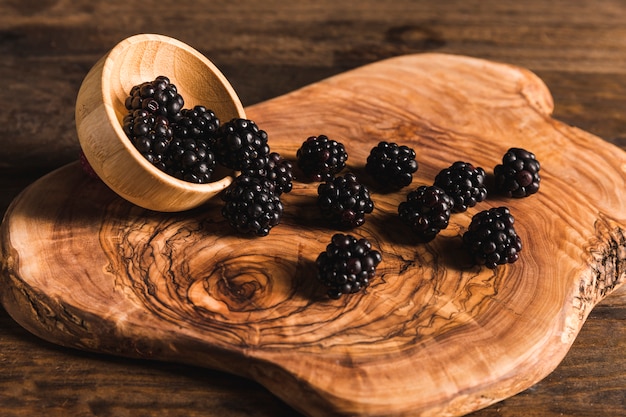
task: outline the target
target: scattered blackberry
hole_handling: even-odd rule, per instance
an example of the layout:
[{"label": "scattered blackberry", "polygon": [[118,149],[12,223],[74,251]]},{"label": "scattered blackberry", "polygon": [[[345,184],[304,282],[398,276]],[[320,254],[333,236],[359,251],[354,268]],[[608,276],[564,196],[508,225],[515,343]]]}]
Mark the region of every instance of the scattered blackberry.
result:
[{"label": "scattered blackberry", "polygon": [[136,148],[148,161],[165,172],[165,155],[173,136],[173,132],[168,119],[162,116],[157,116],[146,110],[139,109],[128,113],[123,120],[123,130]]},{"label": "scattered blackberry", "polygon": [[202,139],[206,141],[212,142],[219,127],[220,123],[214,112],[201,105],[197,105],[192,109],[183,109],[173,119],[173,133],[175,137],[185,139],[189,138],[196,139]]},{"label": "scattered blackberry", "polygon": [[434,185],[439,187],[454,200],[453,212],[463,212],[485,199],[487,195],[487,189],[484,183],[486,175],[484,170],[479,167],[475,167],[471,164],[466,162],[458,161],[447,168],[439,172],[435,178]]},{"label": "scattered blackberry", "polygon": [[283,213],[283,205],[279,196],[274,193],[274,185],[268,179],[244,175],[239,175],[221,196],[225,203],[222,209],[222,214],[233,228],[243,234],[254,234],[258,236],[265,236],[269,234],[271,228],[279,224]]},{"label": "scattered blackberry", "polygon": [[411,192],[407,195],[407,199],[398,206],[398,211],[400,219],[411,228],[411,229],[421,242],[428,242],[433,240],[440,231],[448,226],[452,208],[454,204],[452,198],[445,193],[442,189],[436,186],[426,186],[424,185]]},{"label": "scattered blackberry", "polygon": [[143,109],[153,114],[168,117],[174,116],[180,112],[184,105],[184,101],[181,95],[178,94],[176,86],[170,82],[169,78],[165,76],[158,76],[152,81],[147,81],[132,87],[130,94],[125,101],[125,106],[127,110],[131,111]]},{"label": "scattered blackberry", "polygon": [[267,164],[270,151],[268,143],[268,135],[264,130],[260,130],[256,124],[252,121],[246,119],[236,118],[223,124],[218,130],[216,135],[215,148],[216,157],[218,162],[226,167],[240,171],[262,173]]},{"label": "scattered blackberry", "polygon": [[366,163],[365,169],[378,183],[386,187],[399,189],[409,185],[412,181],[413,175],[418,169],[418,164],[416,160],[416,154],[414,150],[406,146],[399,146],[397,143],[381,141],[378,145],[371,150]]},{"label": "scattered blackberry", "polygon": [[91,178],[95,179],[99,179],[99,177],[87,159],[82,149],[79,152],[79,160],[81,169],[85,174]]},{"label": "scattered blackberry", "polygon": [[279,195],[283,193],[287,193],[292,190],[293,182],[292,165],[289,161],[284,159],[276,152],[269,153],[267,164],[265,168],[257,172],[244,171],[243,174],[250,175],[255,175],[265,177],[274,183],[275,189],[275,193]]},{"label": "scattered blackberry", "polygon": [[463,236],[463,243],[476,264],[494,268],[498,265],[515,262],[519,257],[519,253],[522,248],[522,243],[514,228],[514,219],[507,207],[498,207],[483,211],[478,213],[473,217],[468,229]]},{"label": "scattered blackberry", "polygon": [[214,154],[209,144],[209,141],[201,138],[195,139],[184,139],[175,137],[171,142],[167,154],[167,158],[165,162],[166,167],[165,172],[172,176],[185,181],[195,183],[209,183],[216,163]]},{"label": "scattered blackberry", "polygon": [[344,294],[356,293],[366,288],[376,273],[376,268],[382,259],[380,252],[372,249],[370,242],[364,238],[358,239],[351,235],[335,234],[324,252],[320,253],[316,260],[318,271],[318,278],[328,289],[327,293],[330,298],[337,299]]},{"label": "scattered blackberry", "polygon": [[348,157],[343,144],[334,140],[329,139],[326,135],[310,136],[301,146],[297,152],[297,164],[307,178],[312,181],[326,181],[332,178],[344,168]]},{"label": "scattered blackberry", "polygon": [[540,164],[533,153],[521,148],[510,148],[503,157],[502,162],[494,168],[495,184],[496,191],[510,197],[522,198],[528,196],[537,192],[540,184],[540,175],[539,177]]},{"label": "scattered blackberry", "polygon": [[339,176],[318,185],[318,196],[317,203],[321,211],[322,215],[333,223],[343,228],[353,228],[362,225],[365,221],[365,214],[372,212],[374,207],[369,191],[365,185],[359,183],[355,175],[348,172],[345,176]]}]

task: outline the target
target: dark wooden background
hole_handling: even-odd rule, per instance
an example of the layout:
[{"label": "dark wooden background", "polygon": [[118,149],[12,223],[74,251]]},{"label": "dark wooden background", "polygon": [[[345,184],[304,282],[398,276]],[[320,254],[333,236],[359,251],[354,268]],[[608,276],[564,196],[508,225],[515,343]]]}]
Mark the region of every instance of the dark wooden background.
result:
[{"label": "dark wooden background", "polygon": [[[614,0],[502,1],[498,0],[394,1],[298,1],[186,1],[0,0],[0,216],[20,190],[48,171],[77,159],[78,147],[74,122],[74,101],[82,79],[95,62],[124,37],[139,33],[160,33],[180,39],[206,54],[226,74],[246,107],[347,70],[392,56],[432,51],[469,55],[523,66],[537,73],[547,84],[555,97],[555,118],[588,131],[626,150],[626,1]],[[173,364],[136,361],[69,350],[42,341],[21,328],[0,307],[0,416],[152,416],[263,417],[298,415],[256,383],[214,371]],[[626,416],[626,289],[621,289],[594,309],[568,355],[553,374],[526,391],[472,415],[476,417],[507,416]]]}]

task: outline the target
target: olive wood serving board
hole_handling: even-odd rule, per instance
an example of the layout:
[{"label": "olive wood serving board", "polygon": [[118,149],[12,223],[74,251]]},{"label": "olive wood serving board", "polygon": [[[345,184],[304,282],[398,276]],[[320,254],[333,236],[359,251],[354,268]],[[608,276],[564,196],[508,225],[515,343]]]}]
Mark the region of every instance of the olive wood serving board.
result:
[{"label": "olive wood serving board", "polygon": [[[349,233],[368,238],[384,257],[367,291],[331,301],[316,280],[315,260],[336,231],[323,222],[315,204],[317,184],[296,181],[292,192],[283,196],[285,211],[282,223],[261,239],[234,234],[221,216],[219,198],[191,211],[170,214],[147,211],[120,199],[102,183],[83,174],[76,162],[46,175],[22,192],[7,211],[0,232],[3,305],[16,321],[38,336],[58,344],[86,350],[140,358],[181,362],[226,371],[256,380],[300,412],[312,416],[437,416],[466,414],[524,390],[549,374],[563,359],[593,306],[624,282],[626,267],[626,153],[599,138],[550,118],[554,103],[543,81],[525,69],[462,56],[423,54],[397,57],[352,70],[247,109],[247,116],[268,132],[271,149],[294,161],[297,149],[308,136],[325,134],[344,143],[350,156],[347,171],[355,172],[371,188],[375,209],[363,226]],[[525,199],[508,199],[494,194],[466,212],[453,214],[449,227],[429,244],[418,244],[397,218],[397,206],[412,188],[432,183],[438,171],[461,159],[491,172],[508,148],[516,146],[535,152],[543,167],[540,192]],[[509,206],[524,246],[518,262],[493,269],[471,266],[461,247],[461,237],[475,212],[497,206]],[[416,150],[419,169],[410,188],[387,193],[372,185],[363,168],[370,149],[382,140],[410,145]]]}]

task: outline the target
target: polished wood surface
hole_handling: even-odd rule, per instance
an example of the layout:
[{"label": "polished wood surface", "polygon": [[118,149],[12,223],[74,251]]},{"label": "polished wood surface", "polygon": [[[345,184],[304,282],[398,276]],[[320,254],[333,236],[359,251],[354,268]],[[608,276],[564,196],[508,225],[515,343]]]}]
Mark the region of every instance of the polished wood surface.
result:
[{"label": "polished wood surface", "polygon": [[[5,81],[1,94],[8,111],[3,112],[3,149],[0,162],[3,212],[20,190],[43,174],[76,158],[77,144],[73,122],[74,101],[82,78],[99,57],[124,37],[140,32],[161,32],[194,45],[213,60],[232,83],[246,107],[346,70],[392,56],[431,51],[465,54],[519,65],[533,70],[547,83],[555,102],[554,117],[625,148],[626,49],[624,45],[626,6],[617,1],[579,2],[397,2],[384,6],[378,2],[297,4],[231,2],[179,3],[175,13],[167,2],[150,3],[148,11],[126,2],[24,2],[6,2],[0,15],[0,49],[4,53],[0,73]],[[49,344],[25,331],[3,312],[0,322],[0,360],[4,369],[0,378],[0,405],[5,415],[150,415],[257,416],[298,415],[289,407],[255,383],[215,371],[90,354]],[[626,291],[612,294],[593,310],[565,359],[552,374],[522,393],[473,414],[480,416],[623,415],[626,365],[622,355],[626,344]]]}]

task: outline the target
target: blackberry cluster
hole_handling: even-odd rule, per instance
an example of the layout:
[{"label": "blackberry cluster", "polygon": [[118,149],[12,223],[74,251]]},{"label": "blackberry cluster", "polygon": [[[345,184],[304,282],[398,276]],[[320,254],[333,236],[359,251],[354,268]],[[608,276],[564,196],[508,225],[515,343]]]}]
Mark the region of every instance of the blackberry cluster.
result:
[{"label": "blackberry cluster", "polygon": [[317,182],[330,180],[345,167],[348,156],[342,143],[329,139],[326,135],[310,136],[301,146],[297,151],[296,157],[298,166],[309,180]]},{"label": "blackberry cluster", "polygon": [[220,125],[220,121],[216,116],[214,112],[201,105],[197,105],[192,109],[182,109],[178,114],[174,116],[173,133],[175,137],[183,139],[201,139],[210,142],[214,141],[214,136]]},{"label": "blackberry cluster", "polygon": [[244,175],[240,175],[233,182],[222,194],[222,198],[225,204],[222,208],[222,214],[233,228],[241,233],[262,236],[268,235],[271,229],[280,223],[284,208],[279,196],[275,192],[273,183],[266,178]]},{"label": "blackberry cluster", "polygon": [[413,175],[418,169],[418,164],[416,160],[416,154],[414,150],[406,146],[399,146],[397,143],[381,141],[376,147],[372,148],[366,162],[365,168],[367,173],[371,175],[378,183],[386,187],[399,189],[409,185],[412,181]]},{"label": "blackberry cluster", "polygon": [[213,147],[214,135],[219,126],[219,120],[212,111],[202,106],[196,106],[192,109],[183,109],[184,101],[175,87],[166,76],[159,76],[155,80],[134,86],[124,104],[129,111],[123,120],[123,130],[137,150],[154,166],[172,176],[185,181],[196,183],[209,183],[216,163]]},{"label": "blackberry cluster", "polygon": [[82,172],[86,174],[88,176],[93,179],[99,179],[99,177],[87,159],[87,158],[82,149],[80,149],[79,154],[79,161]]},{"label": "blackberry cluster", "polygon": [[292,163],[284,159],[277,152],[271,152],[268,157],[268,161],[264,173],[265,177],[274,183],[275,187],[275,192],[279,195],[283,193],[287,193],[292,190],[293,184]]},{"label": "blackberry cluster", "polygon": [[172,117],[176,115],[183,109],[184,103],[182,96],[178,94],[177,87],[171,83],[168,77],[164,76],[158,76],[152,81],[147,81],[132,87],[129,95],[125,101],[125,106],[127,110],[131,111],[143,109],[153,114],[168,117]]},{"label": "blackberry cluster", "polygon": [[519,253],[522,248],[522,243],[514,228],[514,219],[507,207],[498,207],[479,212],[473,217],[468,229],[463,236],[463,242],[474,262],[478,265],[484,265],[490,268],[494,268],[498,265],[515,262],[519,257]]},{"label": "blackberry cluster", "polygon": [[173,131],[169,121],[166,117],[160,115],[156,115],[145,109],[130,110],[123,120],[123,129],[135,147],[141,154],[145,158],[151,163],[160,169],[165,170],[166,153],[173,136]]},{"label": "blackberry cluster", "polygon": [[539,172],[540,168],[540,164],[533,153],[521,148],[510,148],[503,157],[502,164],[498,164],[494,169],[495,183],[496,191],[509,197],[523,198],[535,193],[539,190],[540,180]]},{"label": "blackberry cluster", "polygon": [[356,293],[366,288],[376,273],[376,268],[382,259],[382,255],[377,250],[373,250],[370,242],[364,238],[358,239],[351,235],[335,234],[332,238],[325,251],[320,253],[316,260],[318,271],[318,278],[328,289],[327,293],[330,298],[337,299],[344,294]]},{"label": "blackberry cluster", "polygon": [[434,239],[439,232],[448,226],[452,208],[454,204],[453,200],[440,188],[436,186],[426,186],[424,185],[411,192],[407,195],[407,199],[398,206],[398,211],[400,219],[411,228],[420,241],[425,243]]},{"label": "blackberry cluster", "polygon": [[434,185],[438,186],[453,199],[454,203],[453,212],[463,212],[485,199],[487,195],[487,189],[484,183],[486,175],[484,170],[479,167],[475,167],[471,164],[466,162],[458,161],[447,168],[439,172],[435,178]]},{"label": "blackberry cluster", "polygon": [[225,123],[218,129],[215,140],[215,152],[218,163],[235,170],[261,175],[268,163],[268,159],[270,152],[267,133],[259,128],[253,121],[240,118],[236,118]]},{"label": "blackberry cluster", "polygon": [[210,182],[211,176],[215,167],[216,163],[215,157],[211,148],[209,140],[188,138],[186,139],[175,137],[170,143],[167,152],[167,157],[164,171],[170,175],[179,179],[189,182],[202,184]]},{"label": "blackberry cluster", "polygon": [[317,204],[321,211],[323,217],[342,228],[353,228],[362,225],[365,221],[365,215],[373,211],[374,205],[367,187],[359,182],[354,174],[348,173],[343,176],[339,176],[318,185],[318,195]]}]

